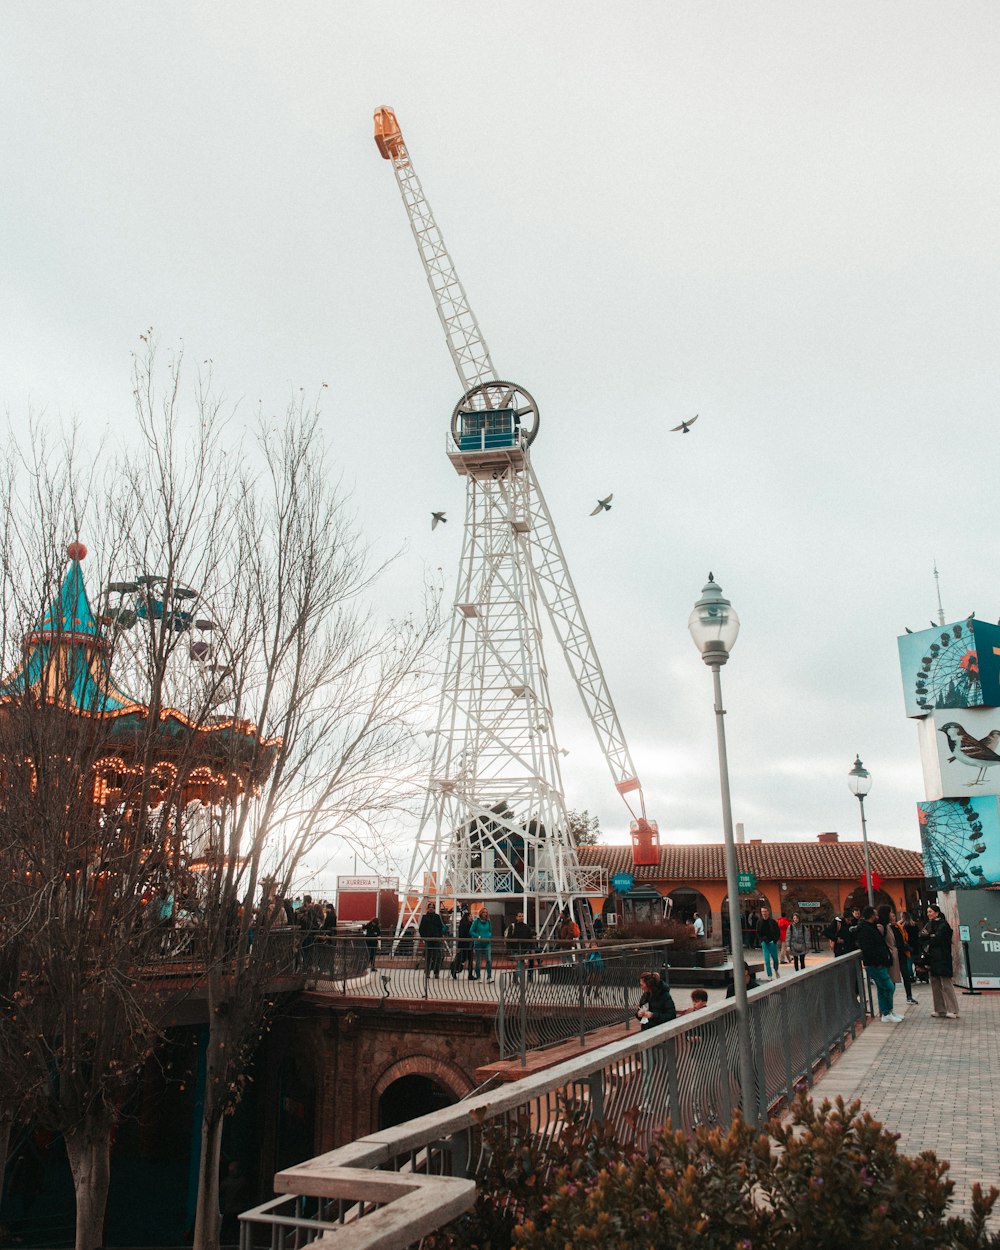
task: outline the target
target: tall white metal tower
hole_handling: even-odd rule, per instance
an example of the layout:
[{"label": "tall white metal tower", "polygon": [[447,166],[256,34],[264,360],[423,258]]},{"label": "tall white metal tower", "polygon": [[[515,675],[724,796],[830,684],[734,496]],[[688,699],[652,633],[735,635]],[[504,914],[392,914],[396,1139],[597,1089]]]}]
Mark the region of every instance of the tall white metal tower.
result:
[{"label": "tall white metal tower", "polygon": [[382,107],[375,112],[375,139],[382,156],[391,162],[464,394],[453,411],[446,451],[457,472],[466,478],[466,512],[463,548],[443,686],[433,746],[430,783],[411,865],[409,899],[399,922],[402,931],[426,900],[500,904],[508,914],[522,909],[543,937],[553,931],[563,910],[572,907],[584,930],[590,926],[590,909],[578,903],[608,893],[604,870],[581,866],[569,830],[542,643],[543,608],[559,640],[618,789],[632,813],[633,844],[646,852],[637,862],[659,862],[656,826],[646,819],[641,787],[547,506],[531,463],[530,448],[539,431],[538,406],[524,387],[498,379],[483,336],[414,169],[393,111]]}]

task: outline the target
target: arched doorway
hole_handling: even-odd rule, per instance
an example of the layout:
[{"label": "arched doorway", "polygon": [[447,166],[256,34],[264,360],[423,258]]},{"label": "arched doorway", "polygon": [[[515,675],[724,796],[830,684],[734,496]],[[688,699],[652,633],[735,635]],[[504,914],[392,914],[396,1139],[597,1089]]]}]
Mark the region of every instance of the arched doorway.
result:
[{"label": "arched doorway", "polygon": [[671,901],[672,907],[669,918],[683,923],[692,922],[696,912],[700,916],[705,925],[706,937],[712,934],[712,910],[707,898],[699,891],[689,887],[679,887],[670,891],[666,897]]},{"label": "arched doorway", "polygon": [[[757,927],[762,907],[772,908],[770,900],[764,893],[748,892],[739,895],[738,903],[744,949],[758,948]],[[722,941],[724,946],[730,947],[728,896],[723,900],[721,909],[722,925]]]},{"label": "arched doorway", "polygon": [[782,913],[790,918],[793,912],[798,912],[803,922],[808,923],[814,922],[826,924],[833,920],[835,913],[834,905],[826,893],[817,887],[806,883],[792,883],[783,895]]},{"label": "arched doorway", "polygon": [[451,1105],[455,1102],[455,1097],[430,1076],[413,1073],[397,1078],[384,1090],[378,1100],[377,1119],[379,1130],[389,1128],[414,1118]]},{"label": "arched doorway", "polygon": [[[868,895],[866,886],[859,886],[845,899],[844,908],[846,913],[855,908],[863,909],[868,904]],[[892,898],[883,890],[876,888],[873,892],[875,908],[886,905],[896,910],[896,905]]]}]

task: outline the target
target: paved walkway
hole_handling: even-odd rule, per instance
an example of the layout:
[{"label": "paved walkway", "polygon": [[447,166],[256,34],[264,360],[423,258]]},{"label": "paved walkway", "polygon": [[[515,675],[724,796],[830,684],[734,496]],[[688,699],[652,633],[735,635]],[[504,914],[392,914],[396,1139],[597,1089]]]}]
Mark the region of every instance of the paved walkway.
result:
[{"label": "paved walkway", "polygon": [[[954,1201],[956,1213],[968,1211],[972,1183],[1000,1184],[1000,993],[988,992],[966,997],[957,989],[961,1019],[954,1021],[933,1018],[929,986],[916,986],[919,1005],[906,1007],[904,1022],[895,1026],[872,1022],[849,1049],[814,1085],[814,1098],[859,1098],[863,1108],[900,1136],[899,1149],[910,1156],[928,1149],[951,1164],[950,1174],[956,1183]],[[1000,1212],[996,1211],[990,1226],[1000,1228]],[[896,1010],[901,1011],[902,992],[898,992]]]}]

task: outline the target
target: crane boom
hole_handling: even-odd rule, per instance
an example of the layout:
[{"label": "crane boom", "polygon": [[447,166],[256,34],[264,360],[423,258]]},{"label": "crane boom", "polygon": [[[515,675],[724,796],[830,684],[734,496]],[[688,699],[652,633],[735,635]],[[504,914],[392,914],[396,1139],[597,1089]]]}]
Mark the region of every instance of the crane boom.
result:
[{"label": "crane boom", "polygon": [[[644,797],[589,628],[538,479],[529,462],[527,469],[534,483],[531,541],[536,558],[532,563],[538,590],[563,649],[566,660],[618,790],[634,818],[646,820]],[[628,797],[632,793],[639,808],[637,812]]]},{"label": "crane boom", "polygon": [[[646,820],[644,798],[595,647],[550,514],[525,448],[523,465],[532,484],[528,540],[536,558],[531,561],[532,579],[538,596],[545,605],[617,789],[632,816],[633,851],[645,844],[647,857],[657,837],[655,824]],[[473,391],[498,378],[484,338],[411,161],[394,110],[384,106],[374,111],[375,141],[381,155],[391,162],[447,343],[467,400]],[[528,442],[537,430],[537,418]]]},{"label": "crane boom", "polygon": [[376,143],[383,158],[391,162],[438,314],[444,330],[447,344],[465,393],[487,380],[497,380],[497,374],[482,332],[435,220],[433,212],[410,160],[395,114],[391,108],[381,107],[374,114]]}]

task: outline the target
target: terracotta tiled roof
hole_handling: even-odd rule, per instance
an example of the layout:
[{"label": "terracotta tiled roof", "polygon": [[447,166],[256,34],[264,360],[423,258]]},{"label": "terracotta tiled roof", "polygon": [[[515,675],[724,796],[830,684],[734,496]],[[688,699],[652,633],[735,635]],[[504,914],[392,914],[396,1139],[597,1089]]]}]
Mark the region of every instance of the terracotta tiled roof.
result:
[{"label": "terracotta tiled roof", "polygon": [[[752,872],[759,880],[854,880],[864,872],[863,844],[859,841],[830,843],[806,842],[769,842],[737,844],[738,871]],[[630,872],[637,882],[700,880],[725,880],[724,845],[720,844],[670,845],[661,846],[659,866],[633,867],[631,847],[626,845],[581,847],[578,852],[583,865],[604,865],[610,876],[617,872]],[[869,841],[872,870],[884,878],[924,879],[922,857],[919,852]]]}]

